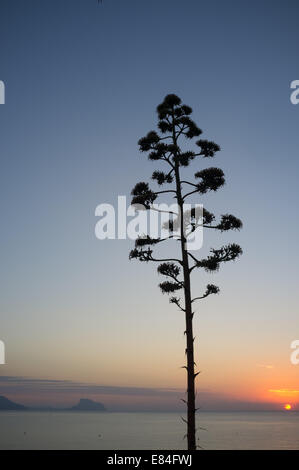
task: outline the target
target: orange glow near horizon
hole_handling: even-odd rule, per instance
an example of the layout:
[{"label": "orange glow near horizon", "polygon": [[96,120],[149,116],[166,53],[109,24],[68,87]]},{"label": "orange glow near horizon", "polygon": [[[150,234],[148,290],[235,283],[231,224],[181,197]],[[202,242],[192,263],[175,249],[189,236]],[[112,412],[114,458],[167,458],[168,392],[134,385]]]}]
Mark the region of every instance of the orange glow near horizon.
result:
[{"label": "orange glow near horizon", "polygon": [[[270,389],[268,391],[272,397],[271,402],[281,403],[285,410],[289,410],[293,408],[294,405],[289,404],[295,401],[298,402],[299,394],[299,390],[293,389]],[[283,405],[283,401],[285,401],[285,405]]]}]

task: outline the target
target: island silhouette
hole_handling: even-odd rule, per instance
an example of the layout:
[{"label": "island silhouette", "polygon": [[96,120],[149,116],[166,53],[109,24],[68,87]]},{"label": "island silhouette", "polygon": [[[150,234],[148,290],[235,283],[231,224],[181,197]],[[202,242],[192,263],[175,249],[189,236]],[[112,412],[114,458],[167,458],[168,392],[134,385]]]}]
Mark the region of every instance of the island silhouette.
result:
[{"label": "island silhouette", "polygon": [[90,411],[103,412],[107,410],[103,404],[89,399],[81,398],[77,404],[71,407],[67,408],[43,407],[28,407],[21,404],[16,403],[10,400],[4,396],[0,396],[0,411]]}]

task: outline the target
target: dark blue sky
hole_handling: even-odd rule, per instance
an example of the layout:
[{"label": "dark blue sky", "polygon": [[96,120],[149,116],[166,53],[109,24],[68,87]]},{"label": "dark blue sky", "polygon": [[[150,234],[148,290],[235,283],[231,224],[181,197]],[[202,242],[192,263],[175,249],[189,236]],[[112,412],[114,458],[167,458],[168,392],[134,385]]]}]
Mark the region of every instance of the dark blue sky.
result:
[{"label": "dark blue sky", "polygon": [[[154,268],[128,262],[129,241],[101,242],[94,237],[95,207],[102,202],[115,202],[118,195],[128,195],[136,182],[150,177],[154,166],[138,153],[137,140],[155,126],[155,108],[167,93],[175,93],[194,109],[194,119],[203,130],[205,138],[216,140],[223,150],[212,164],[222,167],[227,177],[227,186],[207,199],[207,208],[217,213],[232,212],[244,220],[244,231],[239,234],[211,239],[215,246],[231,240],[241,243],[245,251],[242,260],[218,275],[216,280],[224,294],[206,303],[201,318],[203,331],[203,362],[214,371],[206,386],[219,386],[208,339],[215,336],[220,351],[226,346],[222,333],[236,343],[228,353],[232,358],[240,344],[245,342],[244,362],[254,340],[259,346],[254,363],[268,361],[267,352],[273,343],[277,344],[277,360],[288,360],[288,348],[299,325],[296,311],[298,219],[298,140],[299,106],[290,104],[290,82],[299,78],[298,51],[298,1],[105,0],[101,6],[94,0],[0,0],[0,78],[6,84],[6,104],[0,108],[1,209],[1,333],[9,354],[8,373],[95,381],[101,369],[100,382],[113,385],[159,385],[165,373],[157,367],[165,338],[156,335],[157,363],[148,377],[141,367],[128,375],[119,373],[117,382],[105,365],[109,348],[122,347],[124,364],[133,364],[140,331],[145,327],[149,335],[144,345],[149,368],[153,362],[151,336],[167,327],[170,318],[174,318],[167,342],[170,352],[164,363],[181,361],[175,334],[181,330],[181,319],[157,290],[158,279]],[[183,382],[174,372],[171,385],[180,386]],[[117,357],[109,369],[124,368]],[[78,343],[85,345],[82,354],[76,353]],[[236,387],[233,377],[226,387],[230,390]],[[141,310],[150,315],[140,319]],[[241,362],[237,359],[236,376]]]}]

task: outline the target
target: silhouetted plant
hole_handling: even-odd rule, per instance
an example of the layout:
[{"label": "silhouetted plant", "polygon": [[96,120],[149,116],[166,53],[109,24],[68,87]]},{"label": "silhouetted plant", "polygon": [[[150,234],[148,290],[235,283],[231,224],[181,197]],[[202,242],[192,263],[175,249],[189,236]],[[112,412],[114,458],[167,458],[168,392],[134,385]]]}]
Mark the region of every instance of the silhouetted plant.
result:
[{"label": "silhouetted plant", "polygon": [[[207,297],[212,294],[218,294],[219,288],[212,284],[208,284],[202,295],[192,299],[190,277],[194,269],[201,268],[208,272],[217,271],[223,262],[235,260],[243,252],[238,244],[230,244],[217,249],[211,249],[210,255],[203,259],[197,259],[187,246],[188,236],[200,226],[221,231],[238,230],[242,227],[242,221],[230,214],[222,215],[219,222],[215,223],[215,215],[204,209],[200,221],[193,209],[184,212],[184,202],[193,194],[201,195],[211,191],[216,191],[225,184],[224,174],[221,169],[212,167],[196,172],[194,176],[198,182],[192,182],[181,179],[181,170],[198,157],[213,158],[220,149],[218,145],[211,141],[199,139],[195,143],[200,150],[196,151],[183,151],[179,145],[182,138],[191,139],[201,136],[202,132],[190,118],[192,110],[189,106],[181,104],[181,99],[174,94],[166,95],[164,100],[157,108],[159,133],[152,131],[138,141],[141,152],[148,152],[149,160],[162,162],[167,167],[167,171],[154,171],[151,178],[160,186],[174,184],[170,189],[159,191],[152,190],[147,182],[138,182],[132,191],[132,204],[142,204],[147,210],[151,210],[155,201],[160,194],[168,193],[173,195],[177,202],[179,214],[175,215],[169,211],[169,236],[165,238],[152,238],[147,235],[136,240],[135,247],[130,253],[130,259],[134,258],[147,262],[162,262],[158,267],[158,273],[169,278],[158,285],[163,293],[173,294],[180,290],[184,291],[184,303],[182,304],[179,297],[173,296],[169,300],[185,313],[186,331],[186,349],[187,363],[185,367],[187,371],[187,400],[183,400],[187,405],[187,430],[188,450],[196,450],[195,403],[195,379],[199,372],[195,372],[194,352],[193,319],[194,314],[192,307],[194,302]],[[159,259],[154,256],[153,249],[156,245],[166,240],[174,239],[173,233],[175,229],[180,231],[176,239],[180,244],[180,258]],[[185,190],[186,185],[192,190]],[[190,229],[187,234],[186,226]]]}]

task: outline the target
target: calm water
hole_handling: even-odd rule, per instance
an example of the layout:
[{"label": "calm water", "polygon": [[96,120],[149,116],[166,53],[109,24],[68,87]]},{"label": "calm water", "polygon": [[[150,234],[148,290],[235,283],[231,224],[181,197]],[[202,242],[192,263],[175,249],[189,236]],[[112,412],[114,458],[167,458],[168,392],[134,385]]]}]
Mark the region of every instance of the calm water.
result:
[{"label": "calm water", "polygon": [[[185,426],[178,413],[122,413],[50,412],[0,412],[0,449],[107,449],[185,449],[186,441],[182,439],[185,432]],[[293,412],[235,412],[231,413],[203,412],[198,415],[198,424],[206,429],[199,432],[200,444],[204,449],[299,449],[299,413]]]}]

